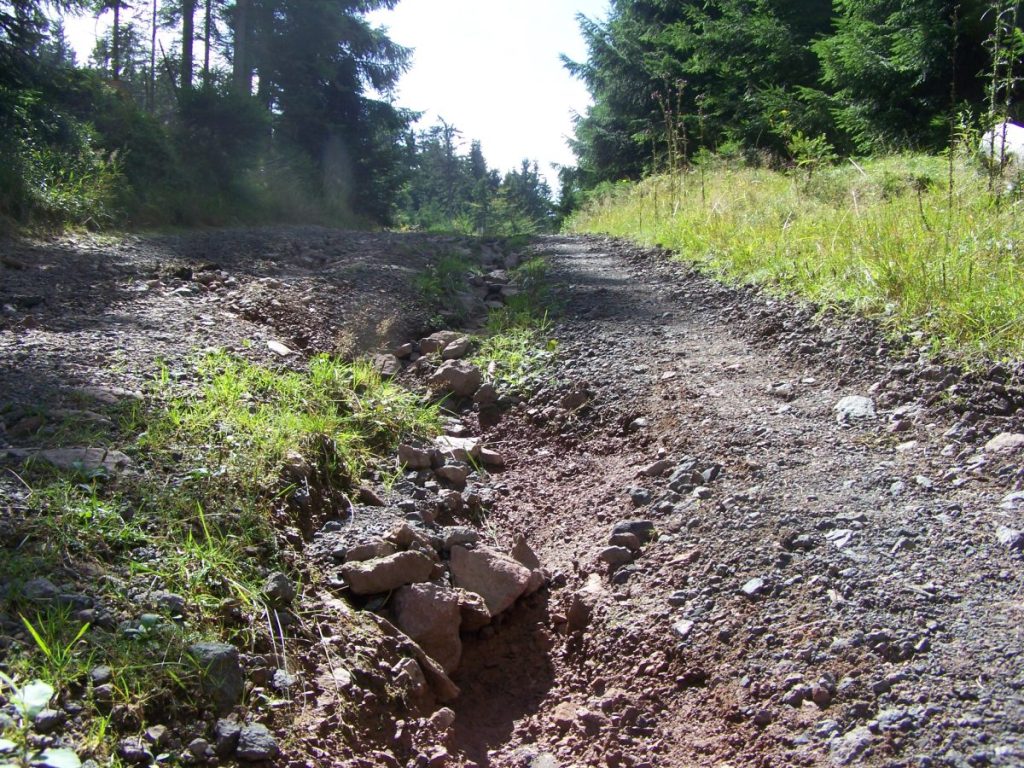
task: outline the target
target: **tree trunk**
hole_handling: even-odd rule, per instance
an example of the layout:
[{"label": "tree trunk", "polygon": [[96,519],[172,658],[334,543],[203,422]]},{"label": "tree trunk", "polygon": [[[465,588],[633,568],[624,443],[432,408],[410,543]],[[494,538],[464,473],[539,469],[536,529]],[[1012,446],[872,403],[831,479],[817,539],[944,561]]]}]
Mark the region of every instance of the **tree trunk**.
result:
[{"label": "tree trunk", "polygon": [[194,55],[194,17],[196,6],[196,0],[182,0],[181,6],[182,16],[182,46],[180,87],[183,92],[191,91],[193,79]]},{"label": "tree trunk", "polygon": [[121,34],[120,27],[120,12],[121,0],[115,0],[113,4],[114,17],[113,32],[112,61],[112,79],[117,82],[120,78],[120,38]]},{"label": "tree trunk", "polygon": [[204,55],[203,76],[202,80],[204,90],[210,87],[210,57],[211,39],[212,17],[212,0],[205,0],[204,37]]},{"label": "tree trunk", "polygon": [[234,22],[233,86],[237,93],[251,96],[252,80],[249,45],[250,35],[250,0],[236,0]]},{"label": "tree trunk", "polygon": [[155,109],[156,71],[156,52],[158,21],[158,0],[153,0],[152,5],[151,34],[150,68],[147,95],[147,110],[149,114],[154,114]]}]

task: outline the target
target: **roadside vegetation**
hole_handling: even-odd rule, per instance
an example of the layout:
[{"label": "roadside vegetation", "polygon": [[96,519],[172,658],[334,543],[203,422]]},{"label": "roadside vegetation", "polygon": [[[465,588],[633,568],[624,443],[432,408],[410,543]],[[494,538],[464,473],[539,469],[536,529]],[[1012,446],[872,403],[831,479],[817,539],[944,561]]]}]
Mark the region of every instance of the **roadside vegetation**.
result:
[{"label": "roadside vegetation", "polygon": [[937,347],[999,357],[1024,355],[1024,283],[1020,278],[1024,237],[1018,197],[990,193],[990,178],[968,153],[953,158],[919,155],[880,157],[826,167],[782,172],[713,158],[699,168],[610,188],[599,194],[570,222],[575,230],[625,236],[646,244],[660,245],[726,279],[765,284],[777,291],[798,296],[825,307],[843,306],[886,321],[897,331],[922,330]]}]

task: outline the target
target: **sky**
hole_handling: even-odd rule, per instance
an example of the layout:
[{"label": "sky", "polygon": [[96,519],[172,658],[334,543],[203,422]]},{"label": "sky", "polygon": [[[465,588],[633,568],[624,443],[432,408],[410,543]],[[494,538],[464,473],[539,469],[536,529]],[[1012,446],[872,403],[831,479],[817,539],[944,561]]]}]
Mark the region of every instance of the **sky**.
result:
[{"label": "sky", "polygon": [[562,67],[560,53],[580,61],[587,57],[576,19],[577,12],[592,18],[605,18],[609,0],[402,0],[394,10],[371,13],[370,20],[389,28],[392,40],[414,49],[412,68],[402,78],[396,95],[398,105],[425,113],[419,125],[427,127],[441,117],[461,130],[467,147],[470,139],[479,139],[489,165],[504,172],[518,165],[523,158],[538,161],[542,173],[553,183],[556,175],[551,164],[575,164],[565,138],[572,133],[572,113],[582,113],[590,102],[587,90]]},{"label": "sky", "polygon": [[[555,186],[554,164],[575,164],[565,138],[572,134],[572,115],[583,112],[590,102],[587,90],[562,67],[561,53],[577,61],[587,57],[576,19],[578,12],[592,18],[605,18],[609,0],[401,0],[395,9],[374,12],[368,16],[374,24],[387,27],[393,41],[414,49],[412,67],[402,78],[395,96],[398,105],[424,114],[418,126],[426,129],[441,117],[461,130],[466,151],[471,139],[479,139],[488,164],[502,172],[518,167],[523,158],[538,162],[542,174]],[[87,59],[97,34],[110,24],[106,17],[99,22],[88,17],[68,20],[67,33],[82,62]]]}]

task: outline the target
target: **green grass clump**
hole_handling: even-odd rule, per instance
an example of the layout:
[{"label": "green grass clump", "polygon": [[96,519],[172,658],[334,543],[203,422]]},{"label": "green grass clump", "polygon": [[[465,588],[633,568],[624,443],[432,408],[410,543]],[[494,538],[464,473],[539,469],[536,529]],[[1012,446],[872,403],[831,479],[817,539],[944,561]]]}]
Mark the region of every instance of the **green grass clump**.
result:
[{"label": "green grass clump", "polygon": [[415,285],[425,303],[438,309],[451,309],[451,303],[459,294],[468,290],[467,276],[475,272],[479,272],[479,267],[465,255],[450,254],[444,256],[414,278]]},{"label": "green grass clump", "polygon": [[815,174],[781,172],[722,163],[678,175],[653,177],[634,185],[619,185],[596,197],[568,223],[574,231],[612,234],[667,247],[725,279],[760,283],[826,306],[846,306],[888,322],[896,331],[923,330],[937,348],[974,355],[1019,357],[1024,351],[1024,281],[1020,276],[1024,255],[1024,219],[1019,215],[1020,201],[991,193],[987,177],[970,159],[911,155],[878,158],[818,170]]}]

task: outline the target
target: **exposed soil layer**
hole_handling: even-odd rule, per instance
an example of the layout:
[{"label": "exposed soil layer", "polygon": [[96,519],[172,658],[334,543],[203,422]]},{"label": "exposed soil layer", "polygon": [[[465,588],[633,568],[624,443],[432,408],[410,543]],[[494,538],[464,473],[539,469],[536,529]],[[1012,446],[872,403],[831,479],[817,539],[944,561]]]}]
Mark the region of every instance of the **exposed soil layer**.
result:
[{"label": "exposed soil layer", "polygon": [[[548,384],[486,429],[468,401],[458,419],[504,454],[505,472],[470,477],[486,500],[483,529],[497,543],[525,534],[550,577],[549,584],[476,633],[464,633],[453,727],[435,714],[439,702],[396,695],[391,673],[410,643],[339,596],[323,535],[297,544],[292,560],[316,583],[292,628],[303,693],[269,719],[286,747],[281,765],[389,765],[542,768],[676,766],[1011,766],[1024,764],[1024,536],[1010,535],[1024,527],[1024,452],[1012,440],[989,443],[996,435],[1024,433],[1020,369],[999,365],[977,375],[929,358],[909,337],[898,348],[869,323],[824,315],[752,290],[725,287],[656,252],[601,238],[551,237],[532,246],[547,255],[560,313],[553,330],[559,357]],[[97,383],[136,391],[160,358],[186,379],[189,354],[214,344],[256,358],[277,359],[264,343],[279,340],[301,357],[315,351],[365,351],[412,339],[429,325],[429,309],[419,305],[410,277],[455,240],[391,235],[352,235],[319,229],[231,233],[9,249],[0,284],[0,387],[8,414],[58,402],[74,388]],[[403,498],[415,510],[425,504],[412,477],[381,493],[389,506],[357,510],[352,522],[386,532]],[[848,395],[870,398],[873,411],[841,419],[833,408]],[[5,476],[0,491],[15,494],[18,486]],[[409,368],[401,377],[415,385],[421,373]]]}]

